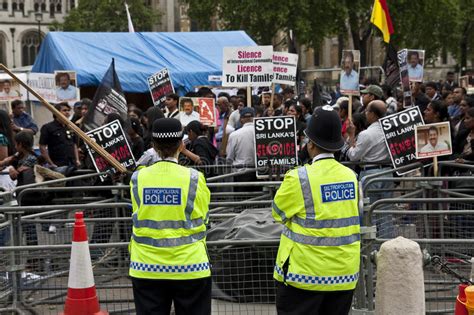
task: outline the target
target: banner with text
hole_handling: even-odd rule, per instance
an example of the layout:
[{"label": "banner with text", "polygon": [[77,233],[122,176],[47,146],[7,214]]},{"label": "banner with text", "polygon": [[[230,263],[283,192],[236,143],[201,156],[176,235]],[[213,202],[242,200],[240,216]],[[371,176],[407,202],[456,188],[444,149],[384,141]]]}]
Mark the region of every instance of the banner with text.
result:
[{"label": "banner with text", "polygon": [[[424,123],[419,107],[413,107],[398,113],[381,118],[379,122],[383,130],[387,147],[389,151],[394,168],[405,166],[416,162],[416,152],[415,127]],[[402,173],[396,172],[401,175],[407,172]]]},{"label": "banner with text", "polygon": [[[127,169],[134,169],[136,163],[129,144],[125,135],[123,128],[118,120],[111,121],[112,122],[86,133],[89,136]],[[115,168],[109,164],[106,160],[92,149],[88,147],[89,154],[98,173],[108,171],[115,175],[116,172]],[[106,177],[101,177],[102,181]]]},{"label": "banner with text", "polygon": [[[269,177],[270,175],[283,174],[288,170],[297,165],[296,129],[296,124],[294,116],[284,116],[280,117],[273,117],[255,118],[254,121],[256,154],[257,178]],[[260,169],[267,167],[267,171]]]},{"label": "banner with text", "polygon": [[167,68],[164,68],[159,71],[148,78],[148,83],[154,106],[159,106],[165,103],[166,95],[174,92],[174,88],[171,79],[170,74]]},{"label": "banner with text", "polygon": [[298,55],[290,53],[282,52],[273,52],[273,82],[276,83],[289,85],[294,86],[296,83],[296,78],[298,59]]},{"label": "banner with text", "polygon": [[223,52],[223,68],[222,85],[225,86],[239,87],[254,86],[271,86],[273,79],[273,61],[272,63],[273,50],[273,46],[250,46],[246,47],[224,47]]},{"label": "banner with text", "polygon": [[[28,85],[47,101],[51,103],[57,103],[58,101],[56,90],[56,82],[55,75],[50,73],[30,73],[28,76]],[[29,93],[29,100],[34,101],[39,101],[33,94]]]}]

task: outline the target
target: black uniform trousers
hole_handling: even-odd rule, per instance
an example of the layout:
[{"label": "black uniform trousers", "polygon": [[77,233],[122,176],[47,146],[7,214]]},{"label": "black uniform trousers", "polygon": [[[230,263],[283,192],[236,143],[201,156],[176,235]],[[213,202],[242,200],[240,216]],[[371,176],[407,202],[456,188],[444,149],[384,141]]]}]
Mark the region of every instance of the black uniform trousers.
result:
[{"label": "black uniform trousers", "polygon": [[168,280],[146,279],[136,278],[132,277],[133,292],[137,315],[170,315],[172,301],[174,305],[176,315],[207,315],[211,314],[211,290],[212,286],[211,277],[188,280]]},{"label": "black uniform trousers", "polygon": [[347,315],[350,311],[354,290],[340,291],[313,291],[300,289],[278,282],[277,283],[277,295],[276,302],[278,315]]}]

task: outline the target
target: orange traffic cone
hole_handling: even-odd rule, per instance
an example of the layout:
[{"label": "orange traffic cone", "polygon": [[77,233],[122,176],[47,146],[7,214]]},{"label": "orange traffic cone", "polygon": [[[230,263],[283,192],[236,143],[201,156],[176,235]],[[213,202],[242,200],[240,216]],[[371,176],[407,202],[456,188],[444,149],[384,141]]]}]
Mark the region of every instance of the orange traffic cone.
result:
[{"label": "orange traffic cone", "polygon": [[108,314],[108,312],[100,310],[99,302],[97,297],[93,274],[86,227],[83,218],[83,212],[75,212],[75,223],[73,233],[71,256],[68,283],[68,290],[63,315],[97,315]]},{"label": "orange traffic cone", "polygon": [[459,293],[456,299],[455,310],[454,315],[468,315],[468,312],[466,306],[466,297],[465,290],[468,285],[466,284],[460,284],[459,287]]}]

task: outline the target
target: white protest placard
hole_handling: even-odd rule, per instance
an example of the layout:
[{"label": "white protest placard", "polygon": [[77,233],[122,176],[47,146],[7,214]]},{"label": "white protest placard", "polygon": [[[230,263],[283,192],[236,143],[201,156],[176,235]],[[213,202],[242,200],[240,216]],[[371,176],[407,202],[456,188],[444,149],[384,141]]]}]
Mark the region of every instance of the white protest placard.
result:
[{"label": "white protest placard", "polygon": [[285,52],[273,52],[273,68],[274,78],[273,82],[276,83],[289,85],[294,86],[296,83],[296,77],[298,60],[298,56],[299,55]]},{"label": "white protest placard", "polygon": [[[28,76],[28,85],[47,101],[51,103],[57,103],[58,101],[56,90],[56,84],[55,75],[51,73],[30,73]],[[29,96],[29,100],[34,101],[39,101],[34,95],[30,93]]]},{"label": "white protest placard", "polygon": [[[27,93],[26,89],[17,82],[6,73],[0,73],[0,101],[11,101],[16,99],[27,100]],[[27,80],[27,75],[24,73],[17,73],[16,76],[24,82],[28,81]]]},{"label": "white protest placard", "polygon": [[416,150],[416,155],[417,159],[420,159],[434,157],[448,155],[452,155],[452,149],[451,130],[449,122],[440,122],[442,123],[437,123],[419,126],[416,126],[415,130]]},{"label": "white protest placard", "polygon": [[223,68],[222,85],[225,86],[236,87],[259,86],[271,86],[273,79],[273,63],[272,59],[273,55],[273,46],[249,46],[247,47],[224,47],[223,52]]}]

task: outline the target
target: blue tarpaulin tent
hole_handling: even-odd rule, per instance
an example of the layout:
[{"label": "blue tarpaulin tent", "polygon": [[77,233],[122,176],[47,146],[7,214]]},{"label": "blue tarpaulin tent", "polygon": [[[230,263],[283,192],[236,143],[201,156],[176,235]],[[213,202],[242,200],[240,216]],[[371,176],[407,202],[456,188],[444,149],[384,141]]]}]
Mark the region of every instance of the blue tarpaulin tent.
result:
[{"label": "blue tarpaulin tent", "polygon": [[76,32],[51,32],[46,36],[31,72],[52,73],[56,70],[73,70],[77,72],[78,86],[98,86],[104,75],[110,65],[112,58],[115,58],[115,66],[124,92],[139,93],[148,93],[147,77],[166,67],[170,72],[173,84],[176,90],[181,93],[192,90],[193,86],[217,84],[208,80],[209,75],[222,75],[222,57],[223,47],[230,46],[256,46],[255,42],[243,31],[230,31],[228,32],[188,32],[166,33],[98,33]]}]

